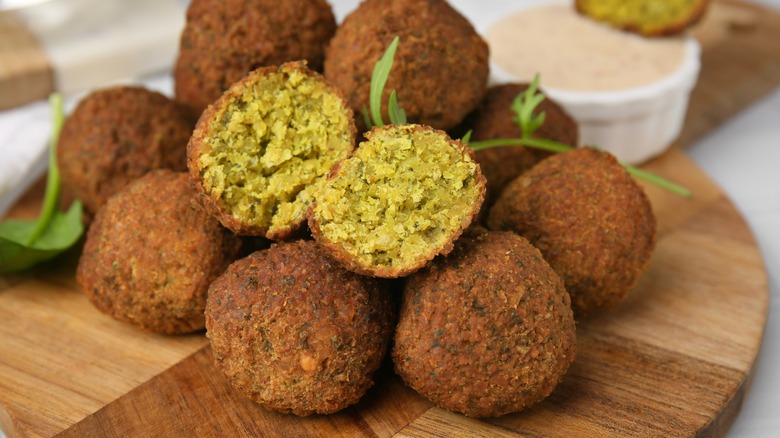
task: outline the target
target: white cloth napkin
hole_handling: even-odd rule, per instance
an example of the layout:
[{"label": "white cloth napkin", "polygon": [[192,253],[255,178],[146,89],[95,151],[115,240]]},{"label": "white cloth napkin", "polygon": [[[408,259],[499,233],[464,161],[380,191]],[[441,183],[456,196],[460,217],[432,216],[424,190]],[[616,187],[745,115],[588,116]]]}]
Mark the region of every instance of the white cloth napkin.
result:
[{"label": "white cloth napkin", "polygon": [[[48,150],[51,131],[51,114],[48,101],[42,100],[24,106],[0,112],[0,219],[17,199],[39,178],[44,174],[48,166]],[[124,84],[142,86],[151,89],[172,97],[173,82],[169,73],[160,75],[135,81],[123,81]],[[66,99],[64,105],[65,114],[69,114],[86,93],[81,93]]]},{"label": "white cloth napkin", "polygon": [[34,182],[42,175],[46,168],[48,155],[47,143],[51,132],[50,111],[47,101],[40,101],[15,109],[0,112],[0,217],[4,215],[16,199]]}]

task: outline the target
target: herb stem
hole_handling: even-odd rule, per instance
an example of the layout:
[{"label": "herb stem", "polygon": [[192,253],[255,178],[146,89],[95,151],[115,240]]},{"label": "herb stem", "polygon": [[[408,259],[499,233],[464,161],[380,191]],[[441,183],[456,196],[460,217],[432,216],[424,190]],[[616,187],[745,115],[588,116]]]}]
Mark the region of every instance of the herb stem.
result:
[{"label": "herb stem", "polygon": [[[545,151],[557,153],[569,151],[573,150],[573,147],[554,141],[545,139],[529,138],[514,138],[510,139],[494,139],[481,141],[469,142],[468,146],[472,148],[475,152],[496,147],[513,146],[522,146]],[[653,173],[622,163],[620,163],[631,175],[638,179],[649,182],[678,195],[684,197],[690,197],[692,194],[690,190],[682,186]]]},{"label": "herb stem", "polygon": [[691,197],[692,193],[691,191],[683,186],[672,182],[652,173],[632,166],[621,163],[622,166],[632,175],[636,178],[649,182],[669,191],[683,197]]},{"label": "herb stem", "polygon": [[485,149],[489,149],[494,147],[513,146],[526,146],[535,149],[543,150],[551,152],[564,152],[572,150],[574,149],[569,146],[553,141],[543,139],[531,138],[514,138],[510,139],[495,139],[480,141],[474,141],[467,144],[476,152]]},{"label": "herb stem", "polygon": [[57,93],[50,94],[50,105],[52,109],[52,133],[50,141],[49,154],[49,167],[43,205],[35,226],[27,242],[27,246],[31,246],[38,240],[48,227],[53,217],[57,207],[59,197],[60,185],[60,176],[57,164],[57,154],[56,150],[60,132],[63,124],[63,100],[61,95]]}]

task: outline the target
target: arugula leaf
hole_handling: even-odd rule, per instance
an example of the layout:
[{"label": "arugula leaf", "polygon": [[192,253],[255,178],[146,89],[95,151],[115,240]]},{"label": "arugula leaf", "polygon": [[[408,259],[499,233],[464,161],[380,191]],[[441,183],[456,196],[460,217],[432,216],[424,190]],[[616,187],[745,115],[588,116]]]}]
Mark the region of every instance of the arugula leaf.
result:
[{"label": "arugula leaf", "polygon": [[399,37],[396,36],[386,50],[382,57],[378,60],[373,69],[369,95],[370,114],[374,125],[380,127],[385,125],[381,114],[381,101],[383,92],[388,78],[393,65],[395,53],[399,42]]},{"label": "arugula leaf", "polygon": [[388,106],[389,119],[390,118],[392,124],[397,125],[403,125],[407,123],[406,112],[398,105],[396,92],[394,89],[389,97]]},{"label": "arugula leaf", "polygon": [[57,165],[56,148],[64,118],[61,95],[55,93],[49,96],[53,114],[53,130],[50,144],[49,159],[49,169],[45,194],[41,212],[37,220],[32,221],[18,220],[6,220],[0,224],[0,273],[19,271],[54,257],[69,248],[78,241],[84,230],[81,220],[83,207],[80,201],[75,201],[66,213],[59,212],[57,208],[60,186],[60,177]]}]

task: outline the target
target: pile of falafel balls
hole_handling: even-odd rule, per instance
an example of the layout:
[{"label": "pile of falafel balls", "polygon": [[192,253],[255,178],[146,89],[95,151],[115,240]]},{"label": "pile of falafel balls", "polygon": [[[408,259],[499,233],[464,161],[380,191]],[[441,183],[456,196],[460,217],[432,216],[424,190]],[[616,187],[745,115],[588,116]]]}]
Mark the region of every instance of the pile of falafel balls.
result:
[{"label": "pile of falafel balls", "polygon": [[[66,121],[57,150],[65,189],[84,202],[90,224],[76,279],[97,309],[153,333],[178,334],[206,329],[217,366],[238,391],[269,409],[300,415],[335,412],[357,402],[373,383],[372,376],[390,350],[396,373],[411,387],[438,406],[474,417],[491,417],[519,411],[549,396],[575,358],[575,320],[620,302],[646,268],[655,243],[655,220],[645,193],[610,154],[588,148],[552,155],[516,146],[476,152],[451,136],[473,128],[474,140],[520,137],[510,102],[527,84],[509,84],[488,88],[488,47],[469,22],[444,0],[366,0],[337,27],[331,8],[324,0],[192,0],[174,72],[175,100],[137,86],[98,90],[84,98]],[[368,103],[373,66],[396,35],[401,39],[382,102],[395,90],[411,124],[365,128],[362,113]],[[537,136],[577,146],[577,125],[561,108],[547,98],[540,107],[548,115]]]}]

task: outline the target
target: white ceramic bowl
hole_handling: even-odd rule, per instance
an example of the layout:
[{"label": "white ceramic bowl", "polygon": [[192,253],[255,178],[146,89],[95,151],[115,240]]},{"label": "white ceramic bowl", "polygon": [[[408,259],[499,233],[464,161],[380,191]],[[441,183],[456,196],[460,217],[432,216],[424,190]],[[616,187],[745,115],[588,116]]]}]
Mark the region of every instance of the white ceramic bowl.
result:
[{"label": "white ceramic bowl", "polygon": [[[549,97],[564,107],[579,124],[579,136],[581,145],[594,145],[611,152],[625,163],[638,164],[664,152],[680,134],[685,117],[690,93],[696,83],[700,67],[700,46],[696,39],[689,35],[685,39],[685,53],[683,61],[675,72],[652,84],[616,91],[582,92],[545,87],[543,76],[540,87]],[[511,82],[520,80],[491,62],[492,80],[497,83]]]}]

